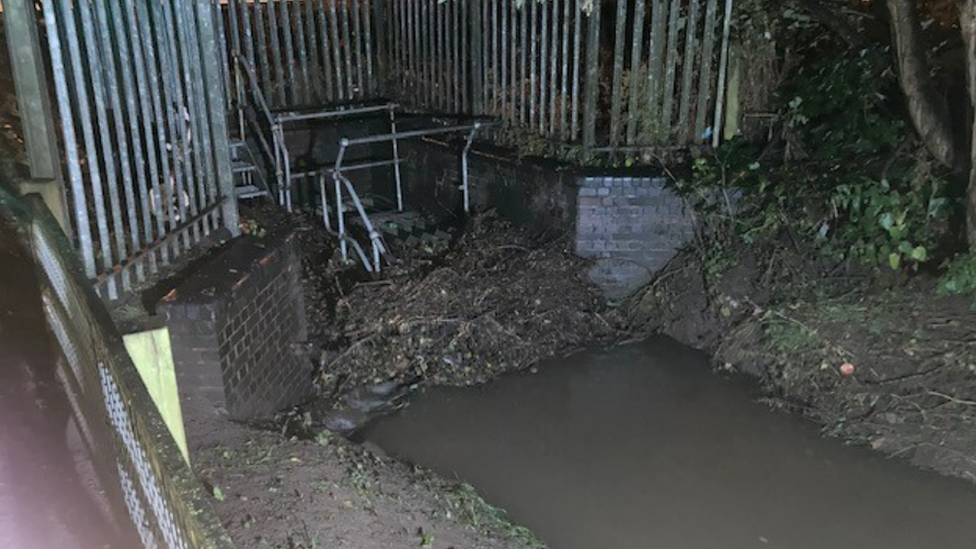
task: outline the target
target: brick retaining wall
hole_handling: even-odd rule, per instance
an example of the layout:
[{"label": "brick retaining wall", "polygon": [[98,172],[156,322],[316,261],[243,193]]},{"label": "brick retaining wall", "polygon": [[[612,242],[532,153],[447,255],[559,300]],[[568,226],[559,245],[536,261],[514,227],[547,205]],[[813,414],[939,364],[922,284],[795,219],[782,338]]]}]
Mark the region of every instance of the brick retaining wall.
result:
[{"label": "brick retaining wall", "polygon": [[311,389],[311,365],[296,348],[308,337],[300,278],[301,268],[299,250],[291,235],[283,238],[262,240],[246,237],[235,240],[164,298],[158,309],[165,317],[172,335],[173,351],[184,414],[191,424],[194,414],[210,416],[224,409],[233,419],[251,419],[268,416],[305,398]]},{"label": "brick retaining wall", "polygon": [[[596,261],[588,274],[611,300],[625,297],[647,283],[693,236],[693,217],[686,211],[683,199],[669,189],[665,178],[656,175],[636,176],[625,174],[582,174],[561,164],[547,161],[515,159],[510,153],[495,149],[477,149],[471,152],[469,167],[472,208],[477,209],[495,208],[502,216],[520,224],[563,231],[574,231],[576,254]],[[458,145],[414,140],[404,143],[405,158],[404,179],[408,204],[436,213],[447,211],[459,213],[462,199],[460,187],[460,149]]]}]

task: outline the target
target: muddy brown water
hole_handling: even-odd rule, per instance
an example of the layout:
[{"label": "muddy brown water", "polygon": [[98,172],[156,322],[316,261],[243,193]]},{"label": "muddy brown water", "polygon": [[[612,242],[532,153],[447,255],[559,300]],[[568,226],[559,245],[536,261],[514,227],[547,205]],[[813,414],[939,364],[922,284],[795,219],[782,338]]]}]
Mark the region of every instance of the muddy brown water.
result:
[{"label": "muddy brown water", "polygon": [[404,411],[370,425],[362,436],[394,455],[474,485],[492,504],[507,509],[513,519],[535,531],[553,549],[728,549],[751,548],[828,549],[966,548],[976,546],[976,486],[936,475],[820,435],[816,426],[797,417],[775,412],[754,401],[751,385],[740,379],[724,379],[708,371],[706,358],[669,340],[659,339],[603,351],[588,352],[542,364],[537,374],[515,374],[478,388],[436,388],[418,396]]}]

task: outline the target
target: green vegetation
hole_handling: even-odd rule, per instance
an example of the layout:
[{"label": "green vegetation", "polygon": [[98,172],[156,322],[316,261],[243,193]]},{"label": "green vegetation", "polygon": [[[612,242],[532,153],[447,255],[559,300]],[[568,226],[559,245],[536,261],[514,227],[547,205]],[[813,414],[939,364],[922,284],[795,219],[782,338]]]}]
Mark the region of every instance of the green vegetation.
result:
[{"label": "green vegetation", "polygon": [[427,487],[437,496],[440,506],[438,510],[445,518],[458,520],[484,534],[513,542],[515,546],[527,549],[546,549],[546,545],[528,528],[511,522],[506,511],[487,503],[470,484],[449,481],[420,468],[415,468],[416,480]]},{"label": "green vegetation", "polygon": [[793,55],[798,56],[777,91],[774,138],[761,147],[736,139],[696,159],[691,174],[675,178],[676,187],[689,198],[701,215],[706,265],[720,271],[729,262],[713,253],[732,244],[751,245],[760,241],[785,241],[814,247],[831,260],[908,270],[951,253],[953,228],[950,221],[962,208],[959,193],[950,194],[947,169],[941,169],[918,140],[900,109],[901,96],[891,64],[891,53],[886,45],[866,45],[858,50],[830,38],[822,27],[787,8],[781,12],[779,26],[792,34]]}]

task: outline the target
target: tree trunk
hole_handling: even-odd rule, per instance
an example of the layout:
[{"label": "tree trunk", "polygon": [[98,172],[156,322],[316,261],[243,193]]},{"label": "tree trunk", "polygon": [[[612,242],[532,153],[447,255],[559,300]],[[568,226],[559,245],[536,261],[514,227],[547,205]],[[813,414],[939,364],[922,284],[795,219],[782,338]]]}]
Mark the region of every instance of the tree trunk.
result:
[{"label": "tree trunk", "polygon": [[[976,110],[976,0],[963,0],[960,11],[960,27],[965,46],[965,50],[967,85],[971,104]],[[972,123],[972,132],[970,156],[970,168],[969,179],[966,196],[967,240],[971,251],[976,251],[976,119]]]},{"label": "tree trunk", "polygon": [[[886,0],[891,17],[891,25],[894,37],[900,83],[907,100],[910,117],[923,142],[927,148],[940,163],[950,168],[958,169],[965,163],[963,154],[954,139],[950,123],[949,110],[944,97],[940,96],[932,82],[926,55],[921,39],[921,29],[914,6],[916,0]],[[971,6],[974,0],[964,0],[966,6]]]}]

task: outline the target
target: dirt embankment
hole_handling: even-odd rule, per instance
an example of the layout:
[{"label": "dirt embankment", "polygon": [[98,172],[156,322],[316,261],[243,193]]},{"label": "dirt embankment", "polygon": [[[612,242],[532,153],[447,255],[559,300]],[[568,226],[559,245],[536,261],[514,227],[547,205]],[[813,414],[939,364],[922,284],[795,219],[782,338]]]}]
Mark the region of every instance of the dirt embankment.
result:
[{"label": "dirt embankment", "polygon": [[683,253],[646,289],[631,302],[628,315],[636,328],[670,335],[680,341],[713,354],[719,367],[741,371],[760,378],[769,404],[803,414],[823,424],[824,432],[912,462],[917,466],[976,481],[976,311],[966,298],[937,296],[934,281],[921,274],[907,280],[886,280],[886,274],[818,263],[816,252],[769,246],[737,250],[735,265],[719,274],[694,252]]}]

